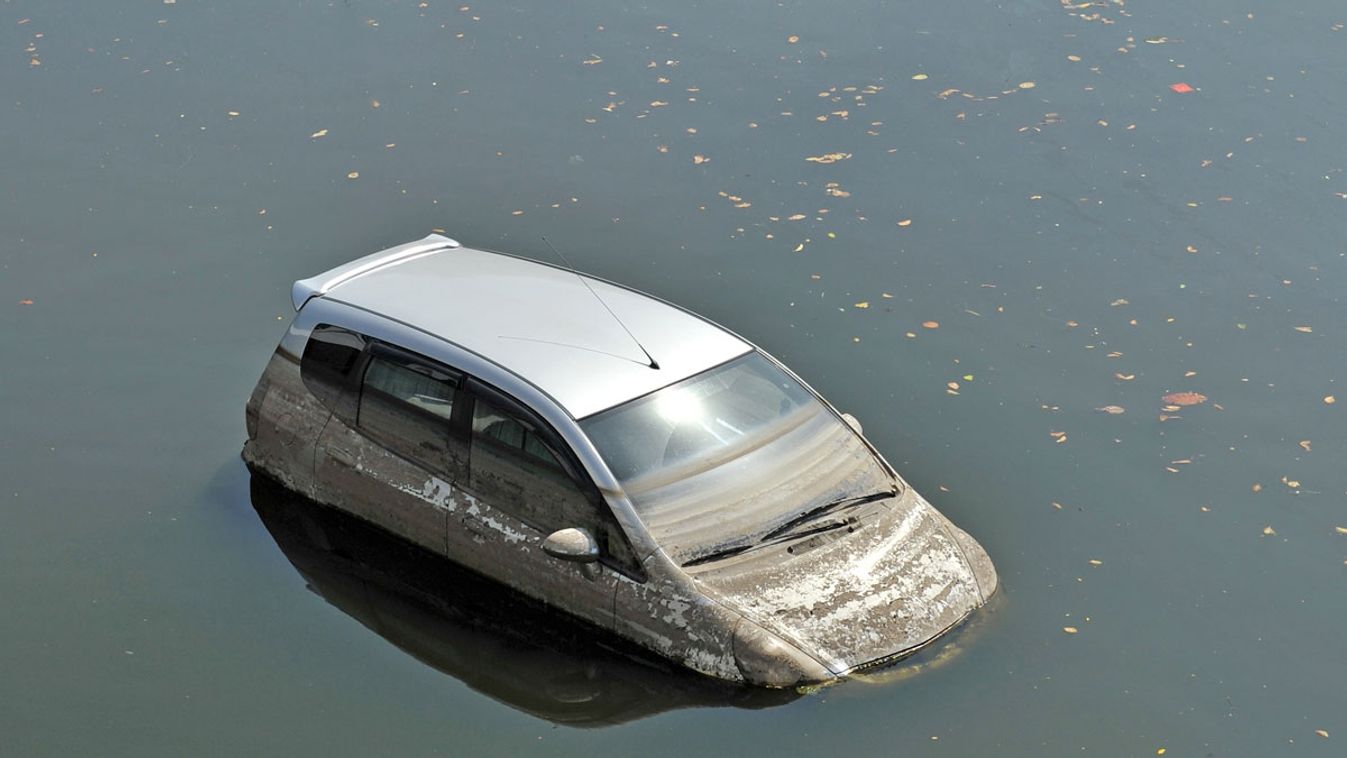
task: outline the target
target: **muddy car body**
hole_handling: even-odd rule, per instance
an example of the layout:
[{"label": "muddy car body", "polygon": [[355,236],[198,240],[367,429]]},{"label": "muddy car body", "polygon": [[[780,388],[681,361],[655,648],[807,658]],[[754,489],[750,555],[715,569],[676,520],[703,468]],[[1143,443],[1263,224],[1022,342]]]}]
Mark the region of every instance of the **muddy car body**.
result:
[{"label": "muddy car body", "polygon": [[510,255],[470,249],[434,234],[296,282],[291,294],[297,313],[248,402],[245,458],[250,466],[309,498],[358,516],[439,555],[709,676],[777,688],[822,681],[913,652],[952,628],[994,593],[998,579],[984,550],[908,486],[863,436],[856,420],[837,411],[781,364],[739,336],[680,308],[612,283]]}]

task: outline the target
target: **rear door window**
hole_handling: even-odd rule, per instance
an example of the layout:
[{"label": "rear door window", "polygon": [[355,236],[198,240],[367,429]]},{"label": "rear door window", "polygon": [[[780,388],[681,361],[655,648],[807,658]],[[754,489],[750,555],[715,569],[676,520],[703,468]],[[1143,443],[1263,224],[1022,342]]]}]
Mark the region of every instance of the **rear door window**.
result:
[{"label": "rear door window", "polygon": [[454,410],[462,382],[460,374],[440,365],[406,352],[378,345],[373,348],[361,383],[356,424],[361,431],[389,450],[430,470],[453,479],[463,472],[465,456],[460,436],[455,433]]}]

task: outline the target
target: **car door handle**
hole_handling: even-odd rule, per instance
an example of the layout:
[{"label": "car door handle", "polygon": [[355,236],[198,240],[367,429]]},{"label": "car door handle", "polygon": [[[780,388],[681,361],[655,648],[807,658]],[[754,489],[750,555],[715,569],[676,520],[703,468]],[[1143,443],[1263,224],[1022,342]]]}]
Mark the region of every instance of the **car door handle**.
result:
[{"label": "car door handle", "polygon": [[345,449],[333,447],[328,447],[328,456],[336,463],[343,466],[353,468],[355,465],[355,460],[351,453]]}]

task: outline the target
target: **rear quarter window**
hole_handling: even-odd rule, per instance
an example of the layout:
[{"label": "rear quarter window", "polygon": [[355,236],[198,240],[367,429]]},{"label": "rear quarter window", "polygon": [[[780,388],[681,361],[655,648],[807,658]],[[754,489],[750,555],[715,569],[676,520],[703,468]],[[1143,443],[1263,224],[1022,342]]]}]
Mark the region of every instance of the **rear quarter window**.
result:
[{"label": "rear quarter window", "polygon": [[347,384],[352,372],[359,360],[365,344],[364,338],[348,330],[325,324],[321,324],[314,328],[301,358],[301,375],[306,386],[313,395],[328,408],[334,408]]}]

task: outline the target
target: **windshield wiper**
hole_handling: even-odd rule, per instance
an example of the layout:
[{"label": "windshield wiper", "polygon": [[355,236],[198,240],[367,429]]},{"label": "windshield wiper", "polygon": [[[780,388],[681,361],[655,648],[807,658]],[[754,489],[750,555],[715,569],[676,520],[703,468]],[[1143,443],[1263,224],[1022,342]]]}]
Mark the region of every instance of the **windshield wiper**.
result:
[{"label": "windshield wiper", "polygon": [[[700,565],[720,560],[740,554],[787,534],[800,525],[816,519],[826,514],[845,508],[855,507],[895,496],[900,491],[893,489],[840,499],[820,505],[805,511],[765,534],[754,542],[731,545],[694,558],[681,564],[684,567]],[[846,526],[851,522],[844,520],[833,520],[788,536],[792,538],[805,536]]]},{"label": "windshield wiper", "polygon": [[739,544],[711,552],[697,557],[683,563],[681,567],[686,567],[699,565],[716,561],[739,554],[748,550],[756,546],[753,544]]},{"label": "windshield wiper", "polygon": [[894,489],[845,498],[826,503],[807,510],[765,534],[759,540],[764,542],[789,533],[796,527],[829,513],[844,508],[849,508],[892,497],[898,494],[898,490]]}]

